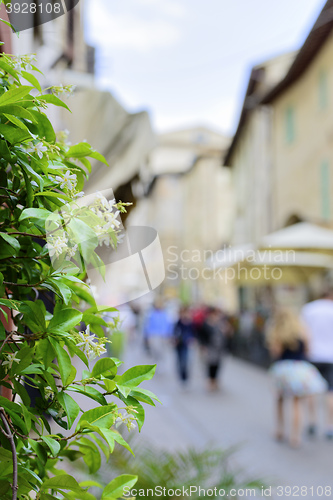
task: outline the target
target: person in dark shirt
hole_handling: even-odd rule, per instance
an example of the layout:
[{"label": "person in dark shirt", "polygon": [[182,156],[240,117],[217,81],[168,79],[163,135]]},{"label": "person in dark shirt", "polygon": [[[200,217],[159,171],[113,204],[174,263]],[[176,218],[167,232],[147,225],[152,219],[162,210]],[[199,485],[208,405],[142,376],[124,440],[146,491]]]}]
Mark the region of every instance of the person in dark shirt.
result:
[{"label": "person in dark shirt", "polygon": [[276,312],[268,330],[267,337],[267,343],[270,352],[275,361],[271,367],[270,371],[274,379],[277,391],[277,426],[276,437],[279,441],[284,440],[284,400],[288,397],[292,397],[292,429],[290,439],[290,444],[294,447],[300,446],[301,424],[301,400],[307,397],[327,391],[327,384],[316,368],[307,361],[308,349],[308,339],[304,327],[296,316],[288,309],[281,309]]},{"label": "person in dark shirt", "polygon": [[210,307],[207,312],[207,316],[202,327],[202,345],[204,349],[204,359],[206,364],[209,383],[208,389],[215,392],[218,388],[218,374],[220,369],[222,357],[225,351],[226,341],[226,337],[228,325],[219,309],[215,307]]},{"label": "person in dark shirt", "polygon": [[175,325],[173,333],[173,337],[177,358],[177,362],[178,372],[180,379],[183,383],[187,382],[189,376],[188,367],[189,350],[189,346],[192,341],[194,337],[194,330],[191,317],[190,311],[188,307],[181,307],[179,319]]}]

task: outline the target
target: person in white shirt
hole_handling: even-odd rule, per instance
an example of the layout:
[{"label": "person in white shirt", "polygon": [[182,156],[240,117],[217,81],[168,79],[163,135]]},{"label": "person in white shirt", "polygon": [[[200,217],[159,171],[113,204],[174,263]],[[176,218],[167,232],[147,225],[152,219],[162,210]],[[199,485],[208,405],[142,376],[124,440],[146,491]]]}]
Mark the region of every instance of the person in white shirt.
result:
[{"label": "person in white shirt", "polygon": [[[309,353],[309,359],[311,363],[315,365],[321,374],[328,383],[329,391],[327,397],[327,411],[328,427],[326,433],[327,439],[333,439],[333,290],[329,290],[319,299],[309,303],[304,306],[301,312],[301,317],[307,327],[310,336]],[[314,424],[309,426],[309,434],[314,434],[316,431]],[[312,414],[314,414],[314,402],[312,401],[310,408]]]}]

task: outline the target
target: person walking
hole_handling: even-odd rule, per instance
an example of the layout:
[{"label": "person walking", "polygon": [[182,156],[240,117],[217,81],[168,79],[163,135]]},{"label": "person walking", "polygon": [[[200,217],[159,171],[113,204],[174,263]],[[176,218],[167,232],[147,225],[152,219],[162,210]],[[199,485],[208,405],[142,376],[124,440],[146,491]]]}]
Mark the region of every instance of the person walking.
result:
[{"label": "person walking", "polygon": [[210,307],[207,312],[206,320],[203,322],[201,333],[202,331],[201,344],[204,351],[204,355],[209,383],[208,389],[215,392],[218,388],[218,384],[217,380],[222,358],[225,348],[225,344],[226,340],[223,320],[221,312],[217,307]]},{"label": "person walking", "polygon": [[286,398],[292,398],[292,422],[291,433],[289,441],[292,447],[298,447],[301,442],[301,401],[306,398],[315,394],[323,393],[327,388],[327,384],[316,368],[307,361],[308,349],[308,339],[304,328],[297,316],[288,309],[280,309],[275,313],[267,331],[267,344],[270,354],[275,360],[270,369],[272,375],[277,389],[277,422],[276,439],[282,442],[285,438],[284,431],[284,403]]},{"label": "person walking", "polygon": [[179,319],[175,325],[173,333],[173,337],[177,359],[177,364],[179,377],[182,383],[186,384],[189,375],[188,370],[189,347],[194,337],[194,329],[193,327],[191,313],[188,307],[184,306],[180,309]]},{"label": "person walking", "polygon": [[147,348],[149,355],[152,357],[153,361],[157,366],[156,373],[163,374],[166,368],[166,357],[168,344],[172,333],[172,323],[167,312],[164,308],[161,300],[156,300],[151,310],[149,311],[144,323],[143,333],[144,335],[144,343]]},{"label": "person walking", "polygon": [[[328,384],[328,392],[326,401],[327,413],[327,420],[326,437],[333,440],[333,290],[327,290],[320,299],[312,301],[304,306],[301,312],[301,316],[308,329],[310,338],[309,351],[309,359],[317,368]],[[316,422],[316,409],[313,401],[311,401],[310,408],[312,422]],[[310,435],[315,434],[317,430],[314,424],[309,427],[308,431]]]}]

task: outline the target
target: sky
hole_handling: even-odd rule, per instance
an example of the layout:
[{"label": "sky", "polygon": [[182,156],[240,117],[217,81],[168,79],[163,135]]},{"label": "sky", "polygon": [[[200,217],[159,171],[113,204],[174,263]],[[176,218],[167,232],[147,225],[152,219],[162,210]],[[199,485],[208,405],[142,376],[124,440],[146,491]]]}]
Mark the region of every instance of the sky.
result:
[{"label": "sky", "polygon": [[145,109],[149,111],[153,125],[158,132],[199,125],[208,126],[229,135],[235,131],[250,72],[252,66],[284,52],[298,49],[302,44],[326,0],[98,0],[85,0],[85,25],[87,42],[96,47],[96,70],[97,84],[100,88],[110,90],[128,111],[135,112]]}]

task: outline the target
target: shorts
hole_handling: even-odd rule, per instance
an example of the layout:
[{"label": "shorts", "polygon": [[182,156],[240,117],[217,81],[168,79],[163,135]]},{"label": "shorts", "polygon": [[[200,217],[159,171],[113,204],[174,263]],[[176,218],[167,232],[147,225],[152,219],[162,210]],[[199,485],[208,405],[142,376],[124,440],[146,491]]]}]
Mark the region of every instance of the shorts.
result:
[{"label": "shorts", "polygon": [[318,370],[324,379],[327,381],[328,385],[328,389],[329,391],[333,391],[333,363],[321,362],[312,362],[312,363]]}]

